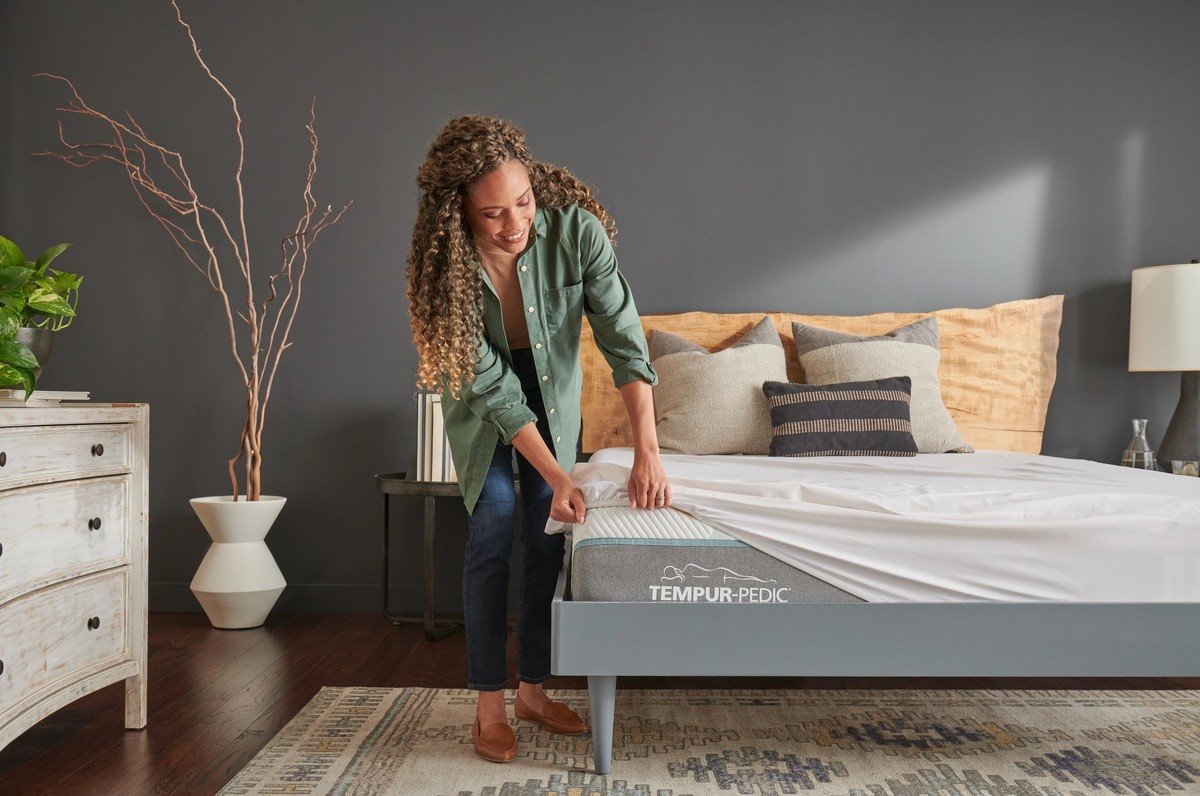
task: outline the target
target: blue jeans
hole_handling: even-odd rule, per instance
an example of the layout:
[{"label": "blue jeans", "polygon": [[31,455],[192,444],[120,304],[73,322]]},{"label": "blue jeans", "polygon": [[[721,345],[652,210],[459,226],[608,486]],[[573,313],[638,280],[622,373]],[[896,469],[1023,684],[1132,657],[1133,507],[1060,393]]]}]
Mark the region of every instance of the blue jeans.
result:
[{"label": "blue jeans", "polygon": [[[515,448],[498,441],[478,502],[469,520],[469,533],[464,560],[463,583],[464,617],[468,659],[468,688],[481,691],[497,691],[506,687],[507,603],[510,558],[514,534],[515,495],[512,463],[515,452],[520,483],[521,511],[521,535],[524,548],[518,611],[518,680],[537,684],[550,677],[551,602],[564,558],[564,535],[544,533],[554,492],[541,475]],[[537,428],[550,450],[554,451],[532,356],[528,349],[513,349],[514,368],[521,381],[527,403],[537,416]]]}]

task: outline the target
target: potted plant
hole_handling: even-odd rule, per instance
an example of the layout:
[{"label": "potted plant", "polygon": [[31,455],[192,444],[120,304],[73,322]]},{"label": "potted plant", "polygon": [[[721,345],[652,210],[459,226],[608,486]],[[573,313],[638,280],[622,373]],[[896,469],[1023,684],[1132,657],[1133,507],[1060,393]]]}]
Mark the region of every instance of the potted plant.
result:
[{"label": "potted plant", "polygon": [[28,261],[18,245],[0,235],[0,386],[23,387],[27,399],[34,389],[37,379],[49,356],[54,332],[66,328],[75,318],[75,308],[82,277],[49,268],[50,263],[71,245],[65,242],[44,250],[35,261]]},{"label": "potted plant", "polygon": [[[312,194],[318,153],[314,98],[306,127],[311,150],[302,192],[303,208],[295,228],[281,238],[278,265],[265,275],[253,267],[242,178],[246,149],[238,101],[231,91],[211,70],[176,2],[172,0],[177,22],[188,37],[196,62],[231,107],[237,151],[230,194],[233,200],[223,208],[211,197],[201,195],[182,153],[159,144],[130,113],[110,115],[88,105],[70,79],[56,75],[40,75],[61,81],[71,93],[67,104],[58,110],[97,124],[104,132],[97,140],[71,141],[59,124],[60,151],[41,152],[81,168],[104,162],[116,165],[154,221],[163,227],[207,288],[215,292],[229,333],[228,341],[245,397],[245,413],[238,429],[236,451],[227,464],[233,494],[192,499],[191,504],[213,540],[190,586],[214,626],[225,629],[261,626],[286,583],[263,540],[286,498],[262,494],[262,438],[271,389],[298,310],[310,248],[320,234],[338,221],[350,204],[335,211],[332,205],[321,208]],[[239,494],[239,462],[244,494]]]}]

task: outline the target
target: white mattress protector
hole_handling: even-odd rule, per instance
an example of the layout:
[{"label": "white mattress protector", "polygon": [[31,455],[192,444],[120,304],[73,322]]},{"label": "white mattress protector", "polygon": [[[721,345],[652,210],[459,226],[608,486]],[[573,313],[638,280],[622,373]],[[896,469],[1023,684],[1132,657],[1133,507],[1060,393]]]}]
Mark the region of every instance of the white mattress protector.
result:
[{"label": "white mattress protector", "polygon": [[[910,458],[872,457],[775,458],[759,456],[661,455],[671,484],[675,508],[864,600],[879,602],[998,601],[1139,602],[1200,602],[1200,479],[1076,460],[996,451],[969,454],[925,454]],[[628,504],[626,486],[633,455],[628,447],[602,450],[570,471],[591,506]],[[561,532],[564,526],[551,520],[546,532]]]},{"label": "white mattress protector", "polygon": [[630,509],[627,497],[616,500],[589,501],[587,522],[559,527],[563,530],[568,530],[569,541],[574,547],[586,541],[611,539],[626,540],[686,542],[708,542],[717,541],[738,544],[716,527],[684,511],[647,511]]}]

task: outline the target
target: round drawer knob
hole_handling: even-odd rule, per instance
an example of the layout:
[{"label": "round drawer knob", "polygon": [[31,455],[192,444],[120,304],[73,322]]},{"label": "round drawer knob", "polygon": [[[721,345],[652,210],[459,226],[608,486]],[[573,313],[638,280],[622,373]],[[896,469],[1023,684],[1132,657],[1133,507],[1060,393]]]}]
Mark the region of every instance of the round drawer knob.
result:
[{"label": "round drawer knob", "polygon": [[88,528],[92,531],[99,530],[101,527],[101,518],[97,517],[88,520]]},{"label": "round drawer knob", "polygon": [[93,617],[88,620],[87,625],[90,630],[94,630],[98,629],[100,625],[100,621],[99,617]]},{"label": "round drawer knob", "polygon": [[2,675],[4,671],[4,664],[3,660],[0,660],[0,675]]},{"label": "round drawer knob", "polygon": [[98,457],[103,456],[104,452],[104,446],[98,443],[92,446],[92,455]]},{"label": "round drawer knob", "polygon": [[6,466],[7,461],[7,457],[6,452],[0,450],[0,467]]},{"label": "round drawer knob", "polygon": [[4,544],[0,543],[0,556],[4,555],[3,554],[3,545]]}]

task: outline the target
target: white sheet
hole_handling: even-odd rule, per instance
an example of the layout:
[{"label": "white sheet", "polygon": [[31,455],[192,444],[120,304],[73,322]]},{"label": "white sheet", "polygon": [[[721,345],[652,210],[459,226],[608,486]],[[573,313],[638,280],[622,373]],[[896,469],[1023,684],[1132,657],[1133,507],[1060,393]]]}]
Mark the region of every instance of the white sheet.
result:
[{"label": "white sheet", "polygon": [[[974,454],[925,454],[911,458],[869,457],[777,458],[748,456],[661,456],[672,485],[675,507],[711,524],[727,534],[870,602],[990,601],[1200,602],[1200,479],[1069,459],[985,450]],[[590,505],[627,501],[626,485],[633,450],[618,448],[603,450],[570,471]],[[564,529],[552,522],[548,533]]]}]

